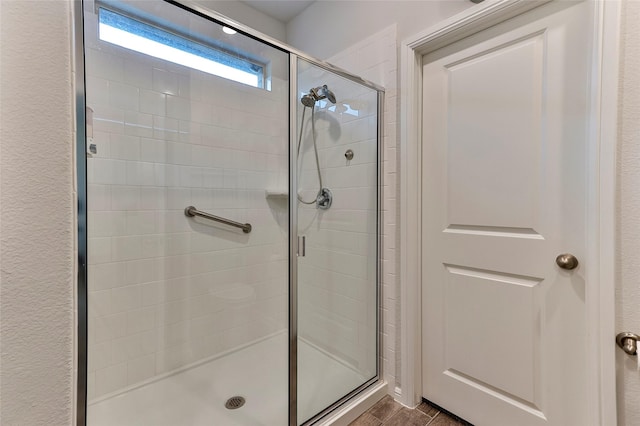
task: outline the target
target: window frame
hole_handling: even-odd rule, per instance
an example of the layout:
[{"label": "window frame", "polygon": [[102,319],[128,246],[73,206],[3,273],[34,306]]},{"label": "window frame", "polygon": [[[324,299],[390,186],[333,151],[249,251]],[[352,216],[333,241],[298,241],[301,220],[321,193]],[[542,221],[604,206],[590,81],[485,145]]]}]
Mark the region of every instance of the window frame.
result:
[{"label": "window frame", "polygon": [[[184,67],[258,89],[270,91],[269,76],[268,77],[269,64],[252,58],[247,54],[224,47],[221,41],[214,39],[205,39],[201,37],[195,37],[184,32],[163,25],[127,11],[114,8],[100,1],[96,6],[97,24],[97,39],[102,42]],[[156,56],[119,44],[103,39],[100,34],[100,27],[102,23],[128,33],[190,54],[211,62],[237,70],[257,77],[257,85],[234,79],[212,72],[193,67],[184,63]],[[127,29],[116,27],[102,20],[103,15],[113,19],[116,14],[115,19],[121,19],[132,22],[133,26],[145,27],[147,31],[155,32],[156,37],[147,37],[147,35],[131,31]],[[186,49],[163,42],[162,37],[177,40],[181,44],[185,44],[192,48]],[[218,61],[215,56],[222,56],[228,61]],[[233,66],[237,64],[245,64],[245,67]],[[218,23],[222,29],[223,25]],[[252,68],[257,66],[258,70]]]}]

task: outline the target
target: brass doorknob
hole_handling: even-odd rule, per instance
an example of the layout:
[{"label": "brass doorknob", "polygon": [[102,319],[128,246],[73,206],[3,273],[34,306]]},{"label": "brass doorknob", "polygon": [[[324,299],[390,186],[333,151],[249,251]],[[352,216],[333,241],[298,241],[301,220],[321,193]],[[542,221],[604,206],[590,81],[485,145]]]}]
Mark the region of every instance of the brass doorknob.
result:
[{"label": "brass doorknob", "polygon": [[579,263],[577,258],[574,255],[566,253],[568,254],[560,254],[556,259],[556,264],[561,268],[567,270],[572,270],[577,267]]}]

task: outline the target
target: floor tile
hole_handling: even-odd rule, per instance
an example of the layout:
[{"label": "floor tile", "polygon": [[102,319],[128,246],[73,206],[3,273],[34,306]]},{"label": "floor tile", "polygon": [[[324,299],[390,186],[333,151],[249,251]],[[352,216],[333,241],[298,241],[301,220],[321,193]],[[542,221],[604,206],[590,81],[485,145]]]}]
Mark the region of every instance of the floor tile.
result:
[{"label": "floor tile", "polygon": [[365,412],[353,422],[348,425],[351,426],[378,426],[382,425],[382,421],[377,418],[366,412]]},{"label": "floor tile", "polygon": [[391,397],[387,395],[372,407],[368,411],[369,414],[377,418],[383,422],[389,418],[395,413],[402,408],[402,405],[398,403]]},{"label": "floor tile", "polygon": [[431,417],[433,417],[439,412],[438,408],[424,401],[419,405],[418,405],[417,409],[421,411],[427,415]]},{"label": "floor tile", "polygon": [[418,410],[414,410],[402,406],[402,408],[382,424],[385,426],[425,426],[431,421],[431,417]]}]

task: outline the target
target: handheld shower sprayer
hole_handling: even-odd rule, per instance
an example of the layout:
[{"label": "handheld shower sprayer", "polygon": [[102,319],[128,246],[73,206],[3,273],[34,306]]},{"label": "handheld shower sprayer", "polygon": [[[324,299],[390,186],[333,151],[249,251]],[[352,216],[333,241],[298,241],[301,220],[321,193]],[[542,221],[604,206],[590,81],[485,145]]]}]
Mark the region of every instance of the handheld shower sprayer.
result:
[{"label": "handheld shower sprayer", "polygon": [[304,120],[306,109],[310,107],[312,115],[311,119],[312,131],[312,137],[319,183],[319,190],[315,199],[308,201],[303,200],[299,194],[297,199],[304,204],[315,204],[317,208],[325,210],[330,208],[333,198],[332,192],[327,188],[323,186],[322,175],[320,169],[316,139],[315,128],[315,105],[317,101],[325,99],[334,104],[336,103],[336,98],[334,93],[325,85],[310,89],[309,92],[301,97],[301,102],[304,106],[302,114],[302,120],[297,149],[299,155],[301,145],[304,126]]}]

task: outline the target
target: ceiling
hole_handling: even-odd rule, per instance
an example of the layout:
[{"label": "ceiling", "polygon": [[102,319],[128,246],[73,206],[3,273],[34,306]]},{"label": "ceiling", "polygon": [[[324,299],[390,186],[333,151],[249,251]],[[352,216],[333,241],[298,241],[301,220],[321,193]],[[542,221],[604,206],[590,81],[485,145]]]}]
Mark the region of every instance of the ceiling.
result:
[{"label": "ceiling", "polygon": [[295,17],[315,1],[316,0],[241,0],[246,4],[284,23],[286,23]]}]

